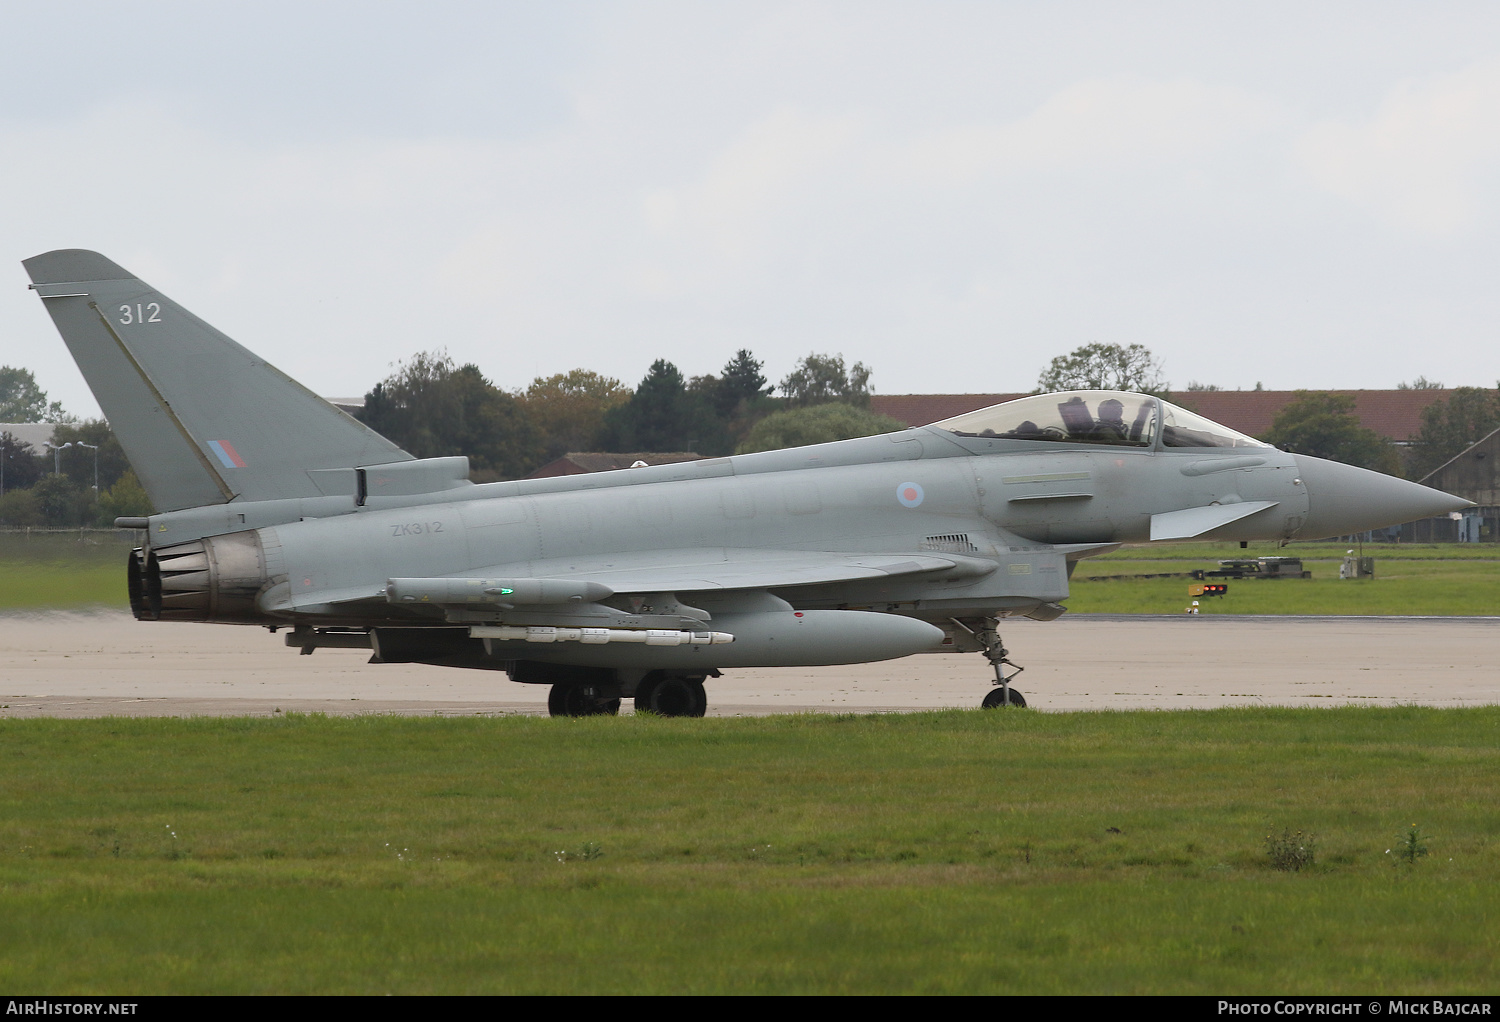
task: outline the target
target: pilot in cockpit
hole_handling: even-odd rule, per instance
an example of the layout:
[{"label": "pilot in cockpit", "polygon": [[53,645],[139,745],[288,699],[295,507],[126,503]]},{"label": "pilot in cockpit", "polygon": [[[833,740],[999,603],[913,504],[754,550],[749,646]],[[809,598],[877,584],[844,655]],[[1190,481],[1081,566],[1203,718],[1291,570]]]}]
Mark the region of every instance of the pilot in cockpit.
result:
[{"label": "pilot in cockpit", "polygon": [[1124,420],[1124,406],[1121,401],[1111,398],[1100,403],[1096,431],[1101,441],[1108,442],[1116,442],[1126,440],[1128,428]]}]

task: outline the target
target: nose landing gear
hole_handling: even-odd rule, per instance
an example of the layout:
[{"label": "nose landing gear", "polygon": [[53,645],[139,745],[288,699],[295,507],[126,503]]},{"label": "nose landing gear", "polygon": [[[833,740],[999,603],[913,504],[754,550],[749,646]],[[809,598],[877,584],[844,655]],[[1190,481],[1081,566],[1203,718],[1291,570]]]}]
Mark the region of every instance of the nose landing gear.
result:
[{"label": "nose landing gear", "polygon": [[[982,708],[1016,707],[1023,709],[1026,705],[1024,696],[1010,684],[1026,668],[1016,665],[1008,659],[1008,651],[1004,646],[998,631],[998,618],[984,618],[977,629],[972,628],[955,618],[954,623],[967,632],[982,646],[985,655],[993,669],[995,678],[994,686],[982,701]],[[1006,667],[1015,668],[1007,676]]]}]

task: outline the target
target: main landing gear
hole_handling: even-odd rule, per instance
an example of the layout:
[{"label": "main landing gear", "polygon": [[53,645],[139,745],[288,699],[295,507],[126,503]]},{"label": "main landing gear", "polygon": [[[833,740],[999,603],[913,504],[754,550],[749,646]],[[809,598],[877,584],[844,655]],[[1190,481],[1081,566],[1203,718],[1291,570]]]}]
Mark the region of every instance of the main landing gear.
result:
[{"label": "main landing gear", "polygon": [[[555,669],[549,672],[554,679],[548,696],[548,709],[551,716],[579,717],[597,715],[619,715],[623,692],[627,690],[612,672],[599,672],[600,678],[578,677],[591,669]],[[684,675],[652,670],[636,683],[633,694],[636,711],[674,717],[704,717],[708,702],[701,675]]]},{"label": "main landing gear", "polygon": [[562,716],[579,717],[597,715],[618,715],[622,700],[617,693],[612,696],[605,694],[601,686],[559,683],[552,686],[548,699],[548,709],[551,716]]},{"label": "main landing gear", "polygon": [[702,717],[706,714],[707,700],[702,677],[694,676],[670,675],[663,672],[653,672],[642,679],[637,686],[634,697],[637,712],[646,711],[665,716]]},{"label": "main landing gear", "polygon": [[[977,630],[954,618],[954,623],[968,632],[980,643],[995,675],[994,687],[987,693],[982,702],[983,709],[1007,707],[1024,708],[1027,704],[1020,691],[1010,686],[1011,682],[1025,669],[1010,661],[998,631],[998,618],[985,618]],[[1006,667],[1015,668],[1008,676],[1005,671]]]}]

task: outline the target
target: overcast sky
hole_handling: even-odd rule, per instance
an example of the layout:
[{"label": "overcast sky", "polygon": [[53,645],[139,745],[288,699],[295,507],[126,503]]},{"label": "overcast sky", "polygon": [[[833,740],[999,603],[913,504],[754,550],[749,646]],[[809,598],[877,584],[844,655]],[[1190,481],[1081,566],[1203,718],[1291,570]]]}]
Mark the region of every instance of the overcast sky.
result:
[{"label": "overcast sky", "polygon": [[879,393],[1027,391],[1051,357],[1092,341],[1150,346],[1175,386],[1385,388],[1421,375],[1453,385],[1496,386],[1500,356],[1500,3],[1004,3],[1000,2],[364,3],[0,2],[0,363],[26,366],[71,412],[98,413],[18,262],[53,247],[97,248],[323,395],[360,395],[411,353],[443,347],[509,389],[581,365],[635,384],[657,357],[692,375],[718,371],[740,346],[753,350],[776,380],[811,350],[869,363]]}]

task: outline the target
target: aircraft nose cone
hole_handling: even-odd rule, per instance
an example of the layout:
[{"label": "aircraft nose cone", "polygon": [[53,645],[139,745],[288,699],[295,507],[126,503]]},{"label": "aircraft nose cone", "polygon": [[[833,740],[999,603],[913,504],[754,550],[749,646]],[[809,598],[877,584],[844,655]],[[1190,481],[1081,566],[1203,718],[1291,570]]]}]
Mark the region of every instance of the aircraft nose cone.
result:
[{"label": "aircraft nose cone", "polygon": [[1304,455],[1294,455],[1300,477],[1307,490],[1309,505],[1307,520],[1298,534],[1300,538],[1310,539],[1354,533],[1441,515],[1473,506],[1473,502],[1436,489],[1376,472]]}]

